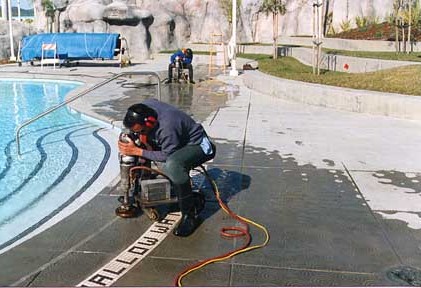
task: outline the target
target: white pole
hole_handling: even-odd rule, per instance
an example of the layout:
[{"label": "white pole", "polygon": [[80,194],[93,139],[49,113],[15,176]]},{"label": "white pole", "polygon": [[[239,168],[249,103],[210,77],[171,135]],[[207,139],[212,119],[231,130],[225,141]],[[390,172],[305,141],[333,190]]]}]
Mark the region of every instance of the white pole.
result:
[{"label": "white pole", "polygon": [[37,15],[35,3],[35,0],[33,0],[33,11],[34,23],[36,21]]},{"label": "white pole", "polygon": [[17,0],[17,4],[18,14],[18,20],[20,23],[21,19],[21,11],[20,0]]},{"label": "white pole", "polygon": [[232,41],[233,57],[231,60],[231,67],[230,76],[238,76],[239,74],[237,70],[236,69],[236,34],[237,10],[237,0],[232,0]]},{"label": "white pole", "polygon": [[10,56],[10,61],[16,61],[16,59],[14,51],[13,36],[12,18],[12,9],[11,0],[8,0],[8,13],[9,29],[10,47],[11,51]]}]

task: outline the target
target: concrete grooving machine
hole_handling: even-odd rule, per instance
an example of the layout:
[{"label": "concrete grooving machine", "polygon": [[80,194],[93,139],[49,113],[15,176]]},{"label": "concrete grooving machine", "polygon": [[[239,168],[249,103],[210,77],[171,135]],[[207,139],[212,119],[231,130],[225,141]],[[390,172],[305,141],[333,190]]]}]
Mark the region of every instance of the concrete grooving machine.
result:
[{"label": "concrete grooving machine", "polygon": [[[138,156],[132,156],[119,154],[121,183],[119,187],[122,194],[119,198],[120,205],[115,211],[117,215],[123,218],[130,218],[138,216],[142,209],[152,221],[157,221],[164,218],[165,210],[172,210],[178,208],[178,197],[173,193],[170,179],[156,167],[152,168],[152,161]],[[146,135],[140,135],[125,129],[120,134],[120,141],[125,142],[132,140],[139,148],[151,150],[153,146],[148,141]],[[198,192],[193,192],[204,207],[205,200],[203,194]],[[166,207],[166,209],[158,209],[161,207]]]}]

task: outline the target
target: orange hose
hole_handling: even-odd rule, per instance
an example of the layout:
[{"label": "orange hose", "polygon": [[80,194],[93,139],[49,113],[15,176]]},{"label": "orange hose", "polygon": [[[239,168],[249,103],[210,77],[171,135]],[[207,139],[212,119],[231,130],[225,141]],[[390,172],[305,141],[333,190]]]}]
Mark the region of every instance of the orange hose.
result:
[{"label": "orange hose", "polygon": [[[241,247],[224,254],[203,260],[187,268],[178,274],[175,280],[175,286],[179,287],[183,286],[181,282],[183,278],[190,273],[212,263],[222,261],[244,252],[263,247],[269,242],[269,233],[265,227],[248,219],[238,215],[231,210],[226,203],[223,202],[215,182],[211,178],[203,166],[200,166],[203,171],[202,172],[211,184],[216,198],[222,210],[234,219],[241,223],[243,227],[231,226],[221,228],[220,233],[221,236],[227,238],[237,238],[241,237],[244,238],[244,242]],[[251,235],[249,231],[249,223],[263,230],[266,236],[266,240],[260,245],[255,245],[250,247],[251,239]],[[171,181],[165,174],[158,170],[143,166],[135,166],[130,169],[130,173],[131,181],[134,181],[134,170],[144,170],[158,174],[166,178]]]},{"label": "orange hose", "polygon": [[[265,246],[269,240],[269,235],[266,229],[262,226],[236,214],[223,202],[221,198],[217,187],[215,182],[211,179],[204,167],[200,166],[203,171],[203,173],[211,184],[216,197],[220,206],[227,214],[241,223],[244,226],[242,227],[235,226],[223,227],[220,231],[221,236],[228,238],[244,237],[244,244],[240,248],[236,249],[224,254],[214,257],[203,260],[187,268],[178,274],[175,280],[175,286],[179,287],[183,286],[181,282],[183,277],[190,273],[203,267],[209,264],[225,260],[230,258],[238,254],[258,248]],[[251,223],[256,226],[262,229],[265,233],[267,237],[264,243],[260,245],[249,247],[251,240],[251,236],[249,231],[249,227],[248,223]]]}]

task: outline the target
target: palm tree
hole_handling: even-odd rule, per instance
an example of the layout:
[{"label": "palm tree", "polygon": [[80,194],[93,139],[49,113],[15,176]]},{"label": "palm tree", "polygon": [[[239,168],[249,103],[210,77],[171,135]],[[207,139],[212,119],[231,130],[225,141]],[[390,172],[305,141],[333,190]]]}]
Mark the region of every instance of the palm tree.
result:
[{"label": "palm tree", "polygon": [[53,29],[52,27],[54,22],[55,10],[54,3],[51,1],[53,0],[42,0],[42,3],[41,1],[42,6],[45,11],[45,15],[47,18],[47,28],[49,33],[51,33]]},{"label": "palm tree", "polygon": [[[223,12],[227,18],[229,24],[232,24],[232,18],[233,20],[232,13],[232,0],[219,0],[221,8],[222,8]],[[237,2],[237,7],[241,7],[241,0],[236,0]],[[240,10],[241,9],[237,9],[237,17],[238,17]]]},{"label": "palm tree", "polygon": [[271,13],[273,18],[273,59],[277,59],[278,53],[277,48],[278,28],[278,24],[279,14],[283,16],[286,12],[286,7],[284,1],[285,0],[263,0],[263,2],[261,6],[260,7],[259,12],[264,12],[268,17],[269,13]]}]

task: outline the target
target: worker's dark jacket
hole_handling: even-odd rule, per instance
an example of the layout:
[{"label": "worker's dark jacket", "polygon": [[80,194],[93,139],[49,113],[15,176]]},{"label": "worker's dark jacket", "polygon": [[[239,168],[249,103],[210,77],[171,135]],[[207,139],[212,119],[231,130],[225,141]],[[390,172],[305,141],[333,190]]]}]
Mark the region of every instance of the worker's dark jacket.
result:
[{"label": "worker's dark jacket", "polygon": [[148,136],[152,141],[160,150],[158,151],[153,151],[143,150],[143,157],[153,161],[164,162],[170,154],[187,145],[200,145],[203,139],[206,135],[205,131],[201,124],[197,123],[189,116],[187,114],[171,105],[165,103],[154,99],[147,99],[142,103],[154,109],[157,113],[157,118],[158,122],[156,127],[151,132]]}]

